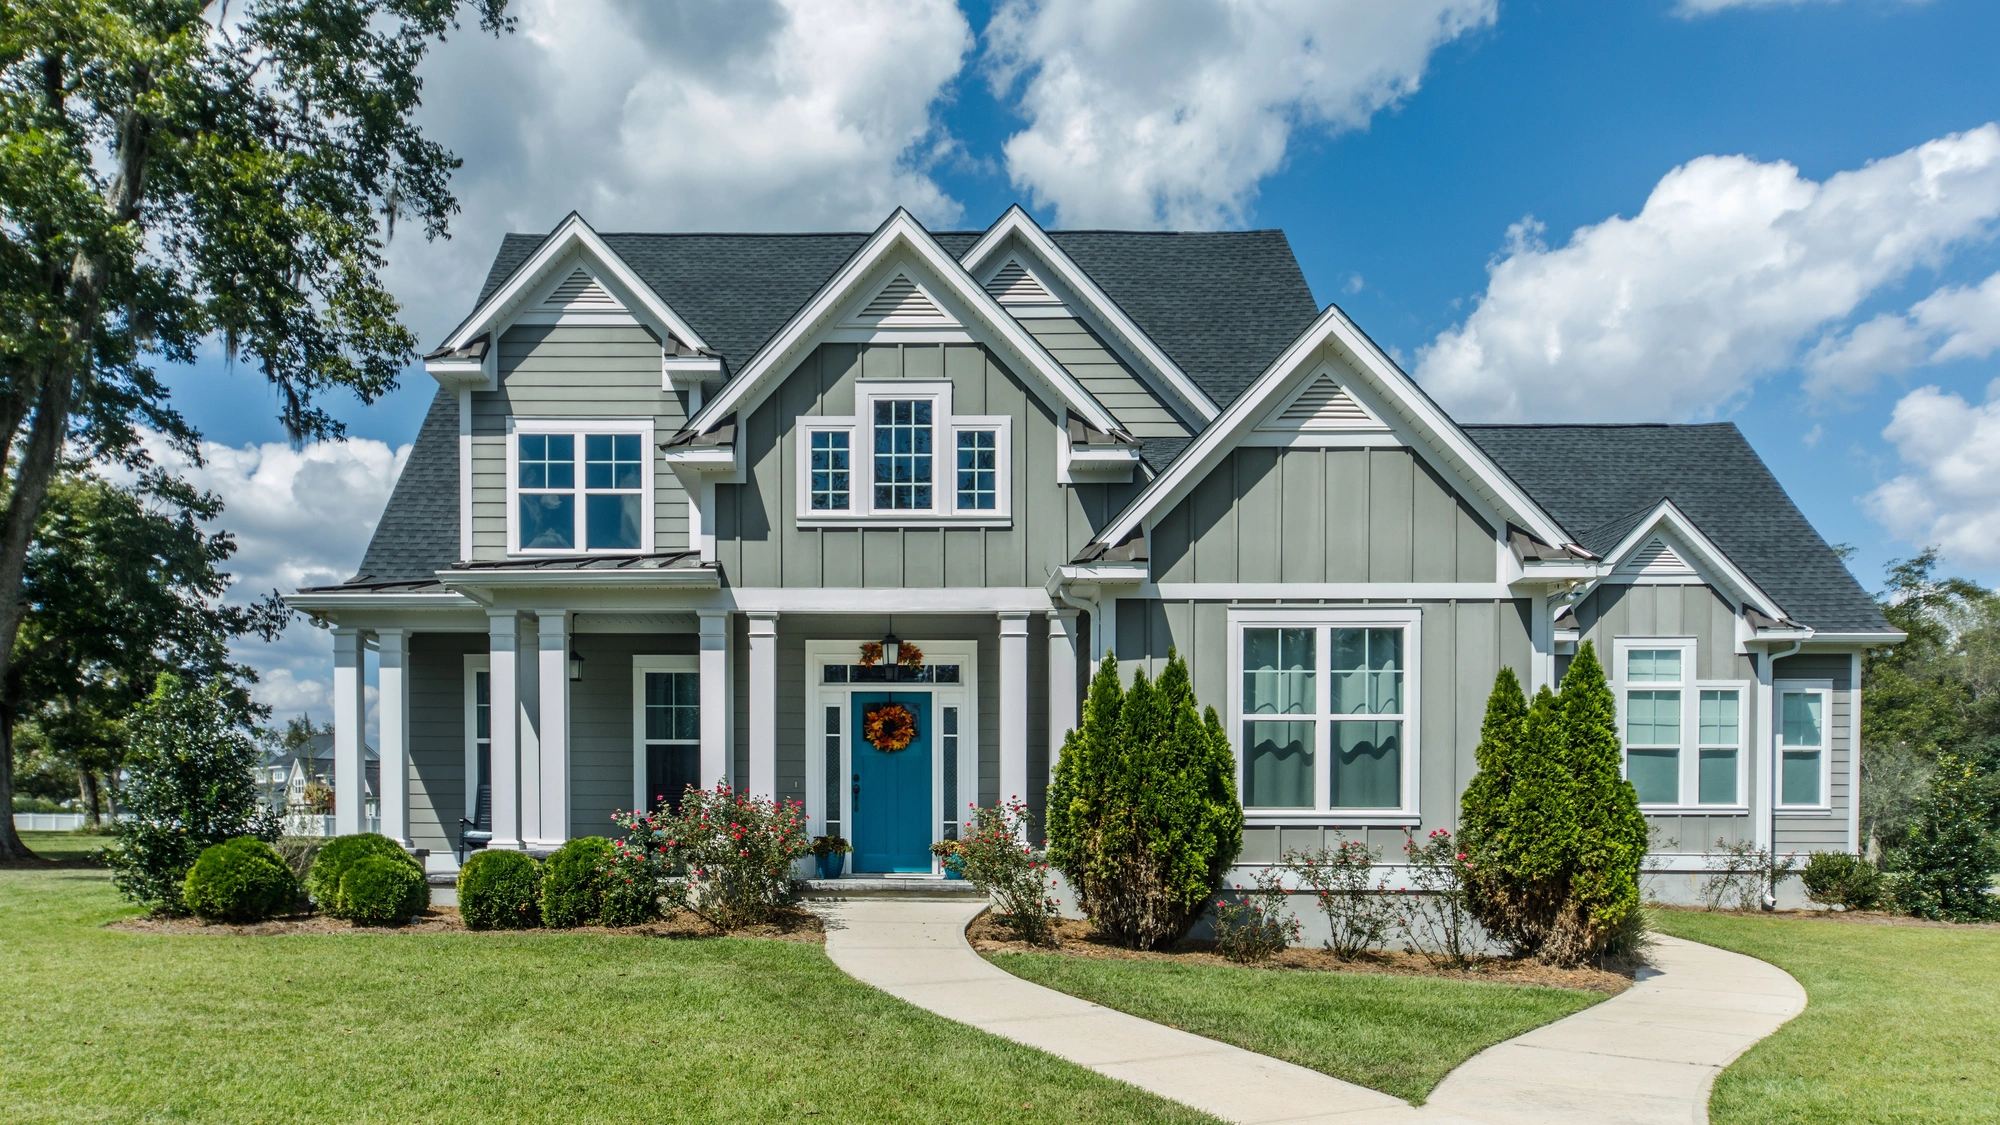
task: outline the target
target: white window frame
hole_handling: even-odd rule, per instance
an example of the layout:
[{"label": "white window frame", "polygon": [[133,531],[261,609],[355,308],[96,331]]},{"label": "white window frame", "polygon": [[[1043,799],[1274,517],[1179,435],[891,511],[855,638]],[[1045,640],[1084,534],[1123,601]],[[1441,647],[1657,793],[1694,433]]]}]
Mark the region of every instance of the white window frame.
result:
[{"label": "white window frame", "polygon": [[[1693,636],[1614,637],[1613,654],[1614,665],[1608,678],[1615,694],[1621,774],[1629,780],[1628,737],[1629,729],[1628,692],[1635,690],[1675,690],[1680,692],[1680,743],[1677,749],[1678,800],[1670,803],[1641,803],[1640,808],[1648,815],[1682,814],[1695,815],[1748,815],[1748,732],[1752,724],[1753,685],[1750,681],[1698,679],[1698,642]],[[1735,802],[1725,804],[1699,803],[1700,721],[1699,699],[1703,690],[1735,691],[1738,699]],[[1633,650],[1670,650],[1681,652],[1681,677],[1678,682],[1630,682],[1628,655]]]},{"label": "white window frame", "polygon": [[[700,673],[700,656],[695,654],[683,655],[637,655],[633,657],[632,674],[632,811],[641,813],[647,808],[646,773],[648,739],[646,735],[645,675],[650,672]],[[696,739],[691,741],[700,755],[699,722],[698,718]],[[697,699],[698,716],[702,698],[698,690]],[[664,741],[685,744],[686,740],[671,740]]]},{"label": "white window frame", "polygon": [[[1775,811],[1782,814],[1826,815],[1832,812],[1831,790],[1835,686],[1830,679],[1774,680],[1772,687],[1772,792],[1771,797]],[[1819,802],[1812,804],[1788,804],[1783,802],[1783,756],[1788,747],[1784,744],[1783,699],[1786,694],[1818,694],[1821,698],[1821,712],[1819,756]]]},{"label": "white window frame", "polygon": [[[1419,823],[1422,694],[1421,609],[1368,606],[1333,608],[1320,607],[1233,609],[1228,614],[1229,671],[1227,702],[1229,739],[1236,759],[1238,792],[1244,793],[1243,700],[1244,629],[1249,628],[1315,628],[1315,687],[1314,808],[1245,808],[1246,825],[1318,824],[1407,826]],[[1403,633],[1403,710],[1400,716],[1371,716],[1401,721],[1400,802],[1398,807],[1338,808],[1330,805],[1332,754],[1329,664],[1332,652],[1329,629],[1402,629]]]},{"label": "white window frame", "polygon": [[[881,527],[932,526],[1011,527],[1012,417],[1005,415],[955,415],[952,411],[953,384],[948,381],[894,380],[864,380],[855,382],[855,414],[851,416],[809,416],[798,418],[794,440],[796,519],[800,527],[876,526]],[[876,400],[921,400],[931,400],[933,435],[933,508],[926,510],[874,507],[873,407]],[[995,506],[991,509],[958,509],[956,471],[958,433],[981,430],[995,431],[996,463]],[[849,509],[843,511],[811,508],[811,434],[828,432],[849,434]]]},{"label": "white window frame", "polygon": [[[477,712],[477,673],[484,672],[490,673],[490,655],[485,653],[469,654],[464,655],[463,698],[464,764],[464,818],[476,820],[477,802],[477,747],[478,743],[476,718]],[[489,710],[491,692],[489,684]]]},{"label": "white window frame", "polygon": [[[510,556],[537,557],[614,556],[651,553],[655,550],[656,510],[655,465],[658,455],[654,438],[654,421],[650,418],[594,419],[509,417],[506,439],[506,491],[507,549]],[[575,462],[576,542],[582,544],[586,540],[587,498],[584,437],[605,434],[640,436],[642,455],[640,542],[638,548],[584,548],[523,550],[521,543],[518,438],[522,435],[568,435],[576,437]]]}]

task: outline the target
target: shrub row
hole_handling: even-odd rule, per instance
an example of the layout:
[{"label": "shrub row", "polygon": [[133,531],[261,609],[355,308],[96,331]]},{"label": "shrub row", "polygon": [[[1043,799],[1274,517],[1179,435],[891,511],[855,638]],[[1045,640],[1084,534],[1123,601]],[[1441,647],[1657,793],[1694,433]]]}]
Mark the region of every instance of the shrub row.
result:
[{"label": "shrub row", "polygon": [[475,853],[461,870],[458,883],[459,911],[468,927],[474,929],[566,928],[588,925],[619,926],[637,925],[662,915],[662,888],[652,866],[628,844],[599,837],[572,839],[542,864],[521,852],[488,850]]}]

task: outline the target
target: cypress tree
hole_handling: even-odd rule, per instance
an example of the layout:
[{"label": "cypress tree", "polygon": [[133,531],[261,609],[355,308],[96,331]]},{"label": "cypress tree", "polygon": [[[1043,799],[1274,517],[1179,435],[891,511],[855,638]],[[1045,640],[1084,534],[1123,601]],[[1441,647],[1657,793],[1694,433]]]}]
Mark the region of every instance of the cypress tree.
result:
[{"label": "cypress tree", "polygon": [[1094,840],[1095,822],[1090,813],[1101,806],[1108,769],[1105,759],[1116,751],[1124,697],[1115,654],[1107,653],[1090,683],[1079,726],[1067,732],[1047,797],[1045,818],[1047,857],[1051,865],[1064,872],[1075,889],[1084,885],[1089,858],[1099,851]]},{"label": "cypress tree", "polygon": [[1502,667],[1489,696],[1475,757],[1478,770],[1461,797],[1459,845],[1468,858],[1464,881],[1468,905],[1479,922],[1491,933],[1504,936],[1510,928],[1506,920],[1515,905],[1510,894],[1510,853],[1522,845],[1507,816],[1522,749],[1528,702],[1513,668]]},{"label": "cypress tree", "polygon": [[1601,952],[1641,908],[1639,872],[1647,850],[1649,833],[1632,785],[1623,778],[1614,698],[1591,642],[1584,642],[1565,675],[1559,699],[1564,748],[1573,791],[1571,803],[1576,830],[1569,858],[1569,897],[1543,952],[1544,959],[1572,965]]}]

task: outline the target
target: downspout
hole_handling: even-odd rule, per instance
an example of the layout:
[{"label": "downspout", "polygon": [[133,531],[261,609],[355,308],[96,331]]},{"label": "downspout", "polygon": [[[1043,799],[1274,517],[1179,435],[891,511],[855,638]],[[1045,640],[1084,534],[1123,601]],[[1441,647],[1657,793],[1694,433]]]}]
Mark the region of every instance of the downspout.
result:
[{"label": "downspout", "polygon": [[[1778,844],[1776,838],[1776,790],[1781,781],[1780,771],[1781,763],[1777,757],[1778,718],[1774,713],[1766,716],[1772,735],[1770,742],[1761,750],[1770,760],[1769,783],[1764,794],[1770,849],[1768,854],[1766,886],[1762,901],[1762,910],[1775,911],[1776,899],[1775,864]],[[1769,680],[1775,685],[1775,663],[1796,654],[1802,649],[1803,640],[1795,640],[1788,649],[1781,652],[1766,651]],[[1772,691],[1769,708],[1775,713],[1777,695]]]}]

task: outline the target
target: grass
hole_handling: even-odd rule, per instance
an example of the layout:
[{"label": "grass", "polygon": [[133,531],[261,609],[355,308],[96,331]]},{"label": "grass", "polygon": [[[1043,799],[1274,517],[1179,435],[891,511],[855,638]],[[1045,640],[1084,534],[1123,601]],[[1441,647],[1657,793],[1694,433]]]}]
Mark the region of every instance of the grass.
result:
[{"label": "grass", "polygon": [[989,954],[995,964],[1020,977],[1102,1005],[1285,1060],[1419,1104],[1449,1071],[1482,1049],[1607,998],[1602,993],[1383,974],[1311,972],[1032,954]]},{"label": "grass", "polygon": [[617,1123],[830,1121],[994,1123],[1212,1122],[1211,1118],[1056,1059],[924,1013],[842,975],[816,945],[737,939],[685,941],[563,933],[243,937],[136,934],[101,928],[132,911],[114,895],[101,869],[0,869],[0,1119],[42,1122],[613,1122]]},{"label": "grass", "polygon": [[1664,932],[1758,957],[1786,970],[1802,983],[1810,996],[1808,1009],[1721,1074],[1709,1106],[1715,1125],[1894,1123],[1990,1123],[2000,1116],[2000,930],[1863,924],[1812,919],[1658,910],[1654,924]]}]

